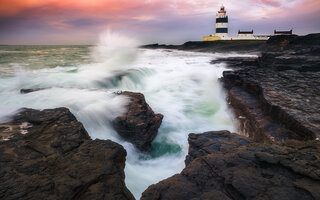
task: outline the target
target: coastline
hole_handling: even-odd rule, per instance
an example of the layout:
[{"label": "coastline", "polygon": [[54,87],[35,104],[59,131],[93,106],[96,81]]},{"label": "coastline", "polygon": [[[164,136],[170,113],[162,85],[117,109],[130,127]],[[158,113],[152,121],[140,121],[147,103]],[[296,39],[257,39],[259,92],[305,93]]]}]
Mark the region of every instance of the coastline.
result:
[{"label": "coastline", "polygon": [[[226,41],[204,42],[188,42],[182,45],[147,45],[140,48],[159,49],[172,49],[201,52],[246,52],[260,54],[259,59],[245,58],[231,58],[212,61],[214,63],[226,63],[233,71],[224,72],[222,82],[227,92],[229,104],[239,122],[239,133],[247,137],[236,135],[225,131],[189,135],[189,153],[186,160],[186,168],[179,174],[151,186],[143,194],[142,199],[190,199],[194,198],[211,199],[256,199],[260,197],[275,199],[279,197],[291,199],[315,199],[320,198],[319,190],[320,178],[320,159],[319,126],[319,91],[320,69],[319,65],[320,39],[320,34],[313,35],[286,37],[275,37],[268,41]],[[113,183],[108,182],[109,178],[104,176],[100,179],[88,179],[89,187],[85,184],[80,187],[75,184],[71,184],[70,191],[77,190],[71,196],[80,198],[82,194],[91,194],[83,197],[99,198],[93,193],[98,188],[102,190],[98,193],[103,196],[105,191],[99,186],[99,182],[103,182],[103,187],[110,187]],[[114,164],[110,167],[112,171],[116,165],[121,165],[117,170],[122,180],[116,183],[122,185],[123,198],[132,199],[131,193],[127,190],[123,181],[124,177],[123,172],[125,156],[124,150],[119,144],[116,149],[120,149],[121,158],[113,157]],[[56,123],[58,127],[64,128],[60,118],[50,119],[46,114],[39,121],[34,118],[41,116],[38,112],[29,122],[35,124],[44,119]],[[34,150],[35,157],[42,159],[45,155],[38,156],[46,147],[30,145]],[[155,128],[148,125],[142,126],[149,134],[149,128],[157,130],[161,123],[162,117],[158,117],[160,121],[156,123]],[[19,142],[28,143],[28,137],[20,134],[15,140]],[[34,134],[48,135],[46,128],[36,129]],[[81,145],[77,144],[70,149],[75,151],[84,144],[93,142],[80,140]],[[97,151],[93,156],[98,156],[97,161],[100,167],[102,157]],[[143,118],[137,123],[138,128],[147,119]],[[278,178],[286,180],[284,187],[281,182],[276,182]],[[84,171],[93,167],[90,160]],[[10,143],[10,140],[1,142],[4,146]],[[252,166],[252,174],[245,171]],[[11,158],[7,157],[1,161],[7,162]],[[120,199],[115,194],[110,199]],[[130,123],[123,120],[123,127]],[[4,147],[2,152],[6,152],[8,148]],[[154,139],[154,130],[150,138]],[[135,106],[140,109],[140,102]],[[51,145],[51,140],[44,141]],[[49,183],[48,192],[52,189]],[[150,111],[150,115],[154,117],[154,113]],[[27,126],[26,131],[33,128]],[[107,154],[114,151],[106,150]],[[143,105],[149,110],[149,105]],[[62,147],[57,144],[54,148]],[[9,195],[8,191],[2,195]],[[76,120],[74,116],[70,120]],[[30,164],[30,170],[34,169]],[[189,193],[184,194],[187,189]],[[222,159],[225,163],[221,164]]]}]

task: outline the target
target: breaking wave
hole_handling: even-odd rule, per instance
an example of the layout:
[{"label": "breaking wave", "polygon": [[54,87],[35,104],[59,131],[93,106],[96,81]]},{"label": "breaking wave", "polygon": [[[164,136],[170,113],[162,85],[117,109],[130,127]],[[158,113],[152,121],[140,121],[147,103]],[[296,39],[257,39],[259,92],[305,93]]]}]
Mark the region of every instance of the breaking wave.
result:
[{"label": "breaking wave", "polygon": [[[187,154],[188,146],[187,138],[189,133],[200,133],[205,131],[226,129],[232,131],[235,127],[232,117],[228,112],[224,94],[218,80],[225,69],[225,65],[211,65],[210,61],[222,56],[234,56],[229,55],[201,53],[178,51],[137,49],[139,42],[130,38],[106,30],[100,37],[99,44],[91,48],[92,63],[69,66],[36,69],[20,67],[13,69],[16,73],[0,77],[0,107],[2,119],[8,118],[8,114],[22,107],[28,107],[38,109],[61,107],[68,107],[78,120],[82,122],[92,138],[111,139],[123,145],[128,153],[125,171],[127,186],[136,198],[140,198],[141,194],[148,186],[179,172],[183,169],[185,156]],[[151,152],[147,153],[140,152],[131,144],[121,139],[112,128],[109,123],[114,117],[123,113],[128,100],[113,93],[118,90],[126,90],[143,93],[147,101],[156,113],[162,113],[164,117],[163,122],[153,143]],[[48,88],[39,91],[23,95],[18,91],[22,88]]]}]

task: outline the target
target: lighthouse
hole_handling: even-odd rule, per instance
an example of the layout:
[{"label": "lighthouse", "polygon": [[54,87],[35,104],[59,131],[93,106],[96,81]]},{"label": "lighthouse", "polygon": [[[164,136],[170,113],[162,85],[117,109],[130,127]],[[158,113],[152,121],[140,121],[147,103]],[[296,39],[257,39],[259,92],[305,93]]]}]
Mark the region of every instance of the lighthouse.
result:
[{"label": "lighthouse", "polygon": [[216,15],[216,25],[215,32],[217,32],[213,35],[205,36],[203,37],[203,41],[209,41],[222,40],[226,40],[230,39],[228,36],[228,17],[226,12],[224,6],[221,6],[221,7],[217,14]]},{"label": "lighthouse", "polygon": [[227,39],[228,37],[228,17],[225,9],[224,6],[221,6],[221,7],[217,14],[216,15],[216,36],[220,37],[222,39]]},{"label": "lighthouse", "polygon": [[[202,41],[206,41],[227,40],[268,40],[270,37],[270,35],[255,35],[253,34],[253,30],[251,31],[238,31],[238,36],[236,37],[229,37],[228,34],[228,16],[224,6],[222,5],[216,15],[216,20],[215,34],[210,34],[212,35],[202,37]],[[275,35],[282,34],[292,34],[292,30],[290,31],[276,31],[276,29],[274,33]]]}]

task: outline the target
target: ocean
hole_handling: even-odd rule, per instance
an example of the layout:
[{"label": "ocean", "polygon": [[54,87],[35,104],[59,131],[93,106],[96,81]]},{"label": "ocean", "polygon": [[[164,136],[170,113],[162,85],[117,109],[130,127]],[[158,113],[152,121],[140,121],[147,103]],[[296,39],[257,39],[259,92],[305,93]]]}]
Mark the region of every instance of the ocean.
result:
[{"label": "ocean", "polygon": [[[85,127],[92,139],[110,139],[124,146],[128,153],[125,170],[125,181],[127,186],[137,199],[148,186],[180,172],[184,167],[184,160],[188,150],[187,134],[216,130],[223,130],[236,131],[236,122],[227,106],[226,96],[218,79],[222,76],[223,71],[228,70],[224,64],[209,64],[213,60],[221,57],[240,56],[250,56],[248,55],[201,53],[172,50],[157,50],[139,49],[136,41],[113,34],[108,34],[101,37],[98,46],[0,46],[0,121],[7,121],[19,109],[25,107],[39,109],[62,107],[67,107]],[[140,92],[144,94],[147,102],[155,112],[163,114],[164,118],[157,136],[152,144],[152,150],[147,153],[140,152],[130,143],[123,140],[110,126],[110,121],[123,112],[128,99],[113,94],[117,91],[127,91]],[[46,88],[46,89],[26,94],[19,93],[21,88]]]}]

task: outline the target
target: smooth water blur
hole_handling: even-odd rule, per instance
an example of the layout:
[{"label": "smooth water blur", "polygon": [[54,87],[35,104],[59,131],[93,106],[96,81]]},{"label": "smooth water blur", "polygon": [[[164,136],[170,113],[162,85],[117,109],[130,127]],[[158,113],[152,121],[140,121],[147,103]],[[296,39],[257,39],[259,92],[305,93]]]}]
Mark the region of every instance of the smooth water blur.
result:
[{"label": "smooth water blur", "polygon": [[92,59],[89,53],[92,49],[92,46],[80,46],[76,45],[70,46],[56,46],[52,45],[44,46],[20,45],[22,46],[15,45],[11,46],[5,45],[0,45],[0,76],[7,68],[10,72],[16,66],[24,67],[31,69],[36,69],[61,66],[61,67],[68,66],[74,66],[86,63],[90,63]]},{"label": "smooth water blur", "polygon": [[[228,112],[224,94],[218,81],[225,69],[224,65],[211,65],[210,61],[219,57],[234,56],[230,55],[199,53],[179,51],[136,49],[138,42],[106,31],[101,37],[99,45],[94,47],[84,46],[0,46],[0,120],[7,120],[9,116],[21,107],[28,107],[38,109],[61,107],[68,107],[78,120],[82,122],[92,138],[110,139],[123,145],[128,153],[125,171],[127,186],[137,199],[148,186],[179,172],[183,169],[185,156],[188,150],[187,138],[189,133],[201,133],[206,131],[226,129],[231,131],[235,128],[232,117]],[[135,149],[132,144],[122,140],[115,132],[110,125],[111,120],[125,111],[125,106],[128,100],[112,93],[119,90],[127,90],[144,93],[148,103],[156,113],[162,113],[164,117],[163,122],[153,143],[151,153],[142,153]],[[20,94],[20,88],[49,88],[28,94]]]}]

